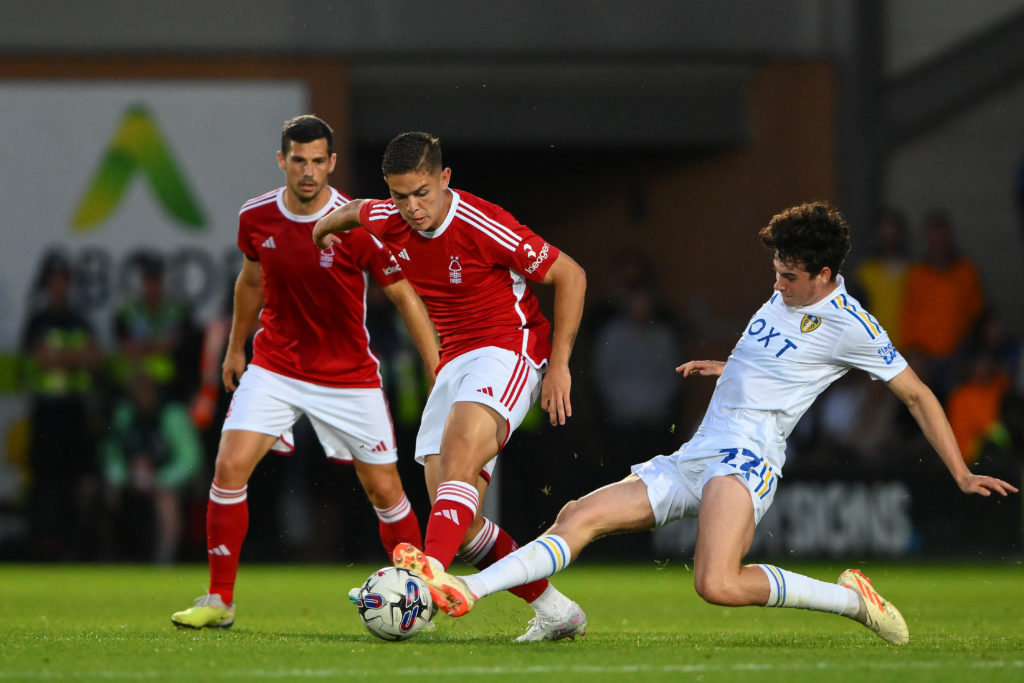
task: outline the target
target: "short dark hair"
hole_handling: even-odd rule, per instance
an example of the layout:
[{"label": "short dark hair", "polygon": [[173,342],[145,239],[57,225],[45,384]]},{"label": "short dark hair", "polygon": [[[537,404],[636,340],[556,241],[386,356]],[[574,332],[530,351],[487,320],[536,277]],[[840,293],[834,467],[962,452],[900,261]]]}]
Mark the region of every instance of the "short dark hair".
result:
[{"label": "short dark hair", "polygon": [[281,154],[287,155],[293,142],[307,143],[323,138],[327,141],[328,154],[333,154],[333,129],[324,121],[315,115],[307,114],[294,117],[283,124],[281,139]]},{"label": "short dark hair", "polygon": [[384,176],[414,172],[434,173],[442,168],[442,156],[439,138],[424,132],[407,132],[398,135],[389,142],[385,150],[382,161],[382,171]]},{"label": "short dark hair", "polygon": [[782,263],[792,266],[799,265],[813,276],[819,274],[824,267],[830,267],[833,281],[839,272],[850,250],[849,228],[845,219],[838,210],[824,202],[809,202],[787,209],[772,217],[768,225],[760,230],[759,235],[762,245],[775,251],[775,255]]}]

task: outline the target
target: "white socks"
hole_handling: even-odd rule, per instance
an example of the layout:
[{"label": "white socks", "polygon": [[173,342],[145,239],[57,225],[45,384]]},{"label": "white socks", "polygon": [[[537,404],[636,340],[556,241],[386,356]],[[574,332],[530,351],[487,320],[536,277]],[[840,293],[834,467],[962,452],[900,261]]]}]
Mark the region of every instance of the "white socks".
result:
[{"label": "white socks", "polygon": [[860,608],[860,600],[857,593],[843,586],[823,582],[770,565],[762,564],[756,565],[765,572],[769,581],[770,592],[766,607],[787,607],[827,612],[855,618]]},{"label": "white socks", "polygon": [[[568,545],[561,537],[554,535],[544,535],[499,560],[479,573],[462,577],[471,592],[479,598],[511,588],[549,577],[565,568],[571,562],[571,555]],[[533,602],[542,600],[548,591]]]}]

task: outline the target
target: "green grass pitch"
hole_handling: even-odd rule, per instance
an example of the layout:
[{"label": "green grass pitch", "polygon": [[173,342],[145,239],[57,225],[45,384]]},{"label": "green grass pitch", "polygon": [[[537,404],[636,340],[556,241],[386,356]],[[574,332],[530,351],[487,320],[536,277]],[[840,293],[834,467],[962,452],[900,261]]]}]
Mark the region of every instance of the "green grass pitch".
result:
[{"label": "green grass pitch", "polygon": [[[385,643],[366,632],[345,594],[376,568],[369,566],[242,566],[237,589],[238,613],[231,630],[175,630],[168,617],[205,591],[205,564],[160,568],[141,566],[0,565],[0,681],[291,680],[367,680],[420,681],[481,680],[588,681],[699,680],[728,681],[1024,681],[1024,566],[1020,561],[995,564],[911,564],[870,562],[861,565],[879,591],[899,607],[909,622],[912,641],[907,647],[890,647],[860,625],[837,616],[788,609],[722,608],[706,605],[693,593],[691,572],[682,563],[603,565],[584,560],[556,578],[559,588],[582,604],[590,617],[587,638],[553,643],[516,644],[510,641],[524,630],[532,611],[512,595],[492,596],[464,618],[435,617],[436,628],[403,643]],[[834,581],[845,564],[787,565],[818,579]]]}]

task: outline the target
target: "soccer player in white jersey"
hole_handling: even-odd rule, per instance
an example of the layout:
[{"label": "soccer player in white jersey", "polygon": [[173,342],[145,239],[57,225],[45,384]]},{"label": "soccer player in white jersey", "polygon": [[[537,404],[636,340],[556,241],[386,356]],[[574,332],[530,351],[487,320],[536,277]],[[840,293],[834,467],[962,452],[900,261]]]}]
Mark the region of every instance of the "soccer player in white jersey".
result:
[{"label": "soccer player in white jersey", "polygon": [[897,351],[875,319],[848,294],[839,271],[849,250],[848,228],[842,214],[827,205],[812,202],[776,214],[760,234],[761,242],[774,252],[775,291],[750,320],[727,361],[690,361],[676,368],[679,373],[720,376],[705,416],[695,435],[671,456],[660,455],[634,467],[631,475],[566,505],[546,534],[478,574],[460,577],[435,572],[427,580],[441,596],[440,609],[457,616],[469,611],[477,599],[511,586],[549,576],[565,568],[591,542],[605,535],[646,530],[689,516],[699,517],[694,563],[695,589],[709,603],[730,606],[792,607],[841,614],[865,625],[891,644],[908,643],[909,630],[898,610],[874,590],[869,580],[855,568],[844,571],[833,585],[766,564],[741,564],[751,545],[756,525],[772,502],[784,466],[786,437],[817,396],[852,367],[883,381],[903,401],[963,492],[989,496],[993,492],[1005,495],[1018,489],[999,479],[971,473],[965,465],[940,404]]},{"label": "soccer player in white jersey", "polygon": [[[368,279],[371,274],[396,307],[417,346],[431,379],[438,360],[437,342],[423,302],[402,275],[401,268],[387,248],[364,231],[352,233],[319,251],[310,238],[315,221],[350,200],[326,183],[337,159],[332,150],[333,132],[323,120],[306,114],[284,124],[277,163],[285,175],[286,185],[246,202],[240,211],[238,245],[245,258],[235,286],[232,324],[222,371],[223,384],[235,393],[223,427],[207,509],[207,536],[210,579],[208,594],[197,599],[194,606],[172,615],[172,623],[182,627],[230,627],[234,621],[233,595],[242,544],[248,527],[247,481],[268,450],[290,452],[291,427],[302,414],[308,415],[328,459],[351,464],[377,514],[381,539],[388,554],[400,543],[421,540],[421,529],[399,479],[394,433],[382,387],[378,361],[371,349],[365,322]],[[245,343],[259,320],[261,326],[253,339],[253,359],[246,368]]]},{"label": "soccer player in white jersey", "polygon": [[[550,244],[500,207],[448,185],[452,170],[443,166],[438,138],[414,131],[394,137],[385,150],[382,167],[391,200],[354,200],[319,221],[313,233],[318,247],[324,247],[361,225],[392,249],[410,282],[424,300],[442,342],[436,383],[425,407],[416,443],[416,459],[424,464],[426,481],[433,505],[425,532],[425,557],[414,543],[396,547],[394,563],[426,572],[447,568],[457,555],[478,568],[484,568],[518,547],[506,532],[478,512],[498,454],[539,395],[552,425],[561,424],[571,415],[569,358],[582,315],[586,275],[573,259]],[[536,616],[520,641],[551,640],[585,634],[586,617],[579,607],[543,579],[508,587],[535,609]],[[547,322],[527,281],[554,285],[554,328]]]}]

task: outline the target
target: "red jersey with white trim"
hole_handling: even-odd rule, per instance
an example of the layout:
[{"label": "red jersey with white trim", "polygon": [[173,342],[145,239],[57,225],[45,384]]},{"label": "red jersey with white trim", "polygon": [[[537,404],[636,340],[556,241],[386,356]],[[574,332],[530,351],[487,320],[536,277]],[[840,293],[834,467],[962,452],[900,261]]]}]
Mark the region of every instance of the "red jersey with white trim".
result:
[{"label": "red jersey with white trim", "polygon": [[453,195],[450,210],[441,225],[433,231],[416,231],[404,220],[392,200],[367,200],[361,208],[359,218],[362,225],[389,247],[401,265],[405,275],[424,301],[441,340],[440,367],[455,357],[474,349],[493,346],[520,353],[538,368],[546,362],[550,354],[550,326],[526,280],[541,281],[560,252],[502,208],[463,191],[450,190]]},{"label": "red jersey with white trim", "polygon": [[281,375],[325,386],[340,387],[381,387],[379,363],[369,347],[369,334],[365,324],[368,272],[383,287],[403,279],[401,268],[387,248],[363,229],[339,235],[342,242],[320,252],[311,240],[316,220],[351,200],[329,186],[331,197],[322,210],[311,216],[296,215],[286,209],[283,200],[284,187],[245,202],[240,211],[238,245],[247,258],[258,261],[262,267],[265,302],[260,315],[261,328],[254,338],[252,363]]}]

